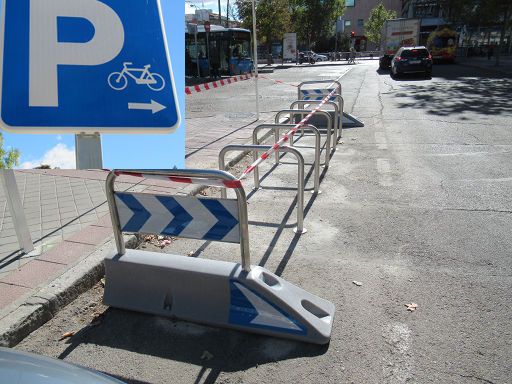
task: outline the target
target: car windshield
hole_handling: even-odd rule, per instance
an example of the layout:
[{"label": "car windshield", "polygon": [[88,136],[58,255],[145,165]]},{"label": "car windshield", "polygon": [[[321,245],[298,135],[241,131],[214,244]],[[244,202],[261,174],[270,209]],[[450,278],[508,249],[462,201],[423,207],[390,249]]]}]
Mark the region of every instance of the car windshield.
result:
[{"label": "car windshield", "polygon": [[405,50],[401,53],[401,57],[406,58],[427,58],[429,55],[427,49],[407,49],[409,50]]}]

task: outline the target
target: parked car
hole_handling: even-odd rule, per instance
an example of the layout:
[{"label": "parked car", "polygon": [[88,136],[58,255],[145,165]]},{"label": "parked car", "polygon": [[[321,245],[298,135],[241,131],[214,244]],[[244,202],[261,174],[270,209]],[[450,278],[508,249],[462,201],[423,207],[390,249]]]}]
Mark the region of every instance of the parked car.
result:
[{"label": "parked car", "polygon": [[394,55],[390,54],[384,54],[383,56],[379,58],[379,69],[383,70],[392,68],[391,67],[391,63]]},{"label": "parked car", "polygon": [[391,65],[391,75],[396,76],[407,73],[423,73],[426,77],[430,78],[432,74],[432,56],[426,47],[422,46],[417,46],[413,47],[401,47],[394,56]]},{"label": "parked car", "polygon": [[30,353],[0,347],[0,383],[11,384],[55,384],[59,383],[80,384],[123,384],[123,382],[100,372],[85,368],[59,360]]},{"label": "parked car", "polygon": [[322,54],[318,54],[313,51],[306,51],[305,54],[314,58],[316,62],[321,61],[327,61],[328,59],[328,57],[327,56]]}]

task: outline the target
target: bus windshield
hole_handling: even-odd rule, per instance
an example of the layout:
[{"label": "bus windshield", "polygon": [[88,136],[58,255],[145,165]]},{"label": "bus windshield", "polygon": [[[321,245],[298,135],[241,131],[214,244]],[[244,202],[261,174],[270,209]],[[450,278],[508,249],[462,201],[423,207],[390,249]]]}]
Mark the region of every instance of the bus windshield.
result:
[{"label": "bus windshield", "polygon": [[185,46],[186,72],[187,76],[197,76],[197,69],[199,61],[199,76],[203,77],[209,76],[212,70],[218,71],[221,75],[235,75],[250,72],[253,66],[251,51],[251,31],[238,28],[226,28],[212,25],[207,37],[203,26],[198,26],[197,37],[195,34],[186,32],[185,41]]}]

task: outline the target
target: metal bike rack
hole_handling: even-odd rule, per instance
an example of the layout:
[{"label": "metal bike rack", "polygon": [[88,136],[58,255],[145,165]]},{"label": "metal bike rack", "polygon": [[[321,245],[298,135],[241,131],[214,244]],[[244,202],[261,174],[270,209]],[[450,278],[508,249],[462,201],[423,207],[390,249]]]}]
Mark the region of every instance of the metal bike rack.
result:
[{"label": "metal bike rack", "polygon": [[[314,189],[313,193],[319,194],[322,192],[319,190],[320,178],[320,163],[321,141],[321,135],[318,129],[310,124],[304,126],[304,129],[312,132],[315,136],[315,149],[314,172]],[[275,136],[279,137],[280,130],[289,130],[296,126],[293,124],[262,124],[257,126],[253,130],[253,145],[259,145],[260,143],[258,138],[258,134],[261,130],[268,129],[274,132]],[[254,170],[255,174],[255,179],[259,179],[259,172],[257,166]],[[289,141],[291,146],[293,146],[293,134]],[[276,164],[280,163],[279,162],[279,156],[276,156]],[[255,150],[254,155],[254,159],[257,160],[257,153]]]},{"label": "metal bike rack", "polygon": [[[298,163],[297,199],[297,227],[292,230],[296,233],[306,233],[307,231],[304,227],[303,223],[304,219],[304,182],[305,184],[304,175],[304,159],[300,151],[292,147],[284,146],[280,148],[284,152],[288,152],[296,156]],[[225,157],[227,153],[234,151],[244,151],[263,152],[270,150],[273,147],[269,145],[230,145],[223,147],[219,154],[219,170],[225,170]],[[259,189],[260,187],[258,167],[254,168],[254,179],[255,189]],[[221,197],[226,198],[227,194],[224,188],[221,192]]]},{"label": "metal bike rack", "polygon": [[[324,166],[327,168],[329,165],[330,156],[331,152],[331,138],[333,127],[333,120],[332,116],[328,112],[319,110],[315,113],[319,116],[323,116],[327,121],[326,128],[327,137],[326,138],[326,148],[325,161]],[[306,116],[312,112],[311,110],[289,109],[281,110],[276,114],[275,119],[276,124],[280,124],[280,118],[285,114],[289,115],[289,121],[291,124],[294,120],[293,119],[294,116]]]},{"label": "metal bike rack", "polygon": [[[117,250],[105,258],[105,278],[104,303],[109,306],[190,321],[220,327],[320,344],[328,343],[331,335],[335,308],[333,304],[290,283],[262,267],[250,265],[249,252],[247,206],[244,190],[239,180],[227,172],[210,170],[156,170],[112,171],[107,178],[107,195],[113,226]],[[121,232],[165,234],[180,237],[236,243],[240,242],[242,251],[242,264],[238,263],[133,249],[125,249]],[[114,180],[119,173],[135,174],[142,177],[153,177],[170,181],[178,180],[235,189],[237,200],[188,196],[158,195],[154,194],[114,191]]]},{"label": "metal bike rack", "polygon": [[[303,87],[307,86],[321,84],[325,84],[336,85],[336,87],[339,91],[338,94],[342,95],[342,86],[340,82],[336,80],[317,80],[313,81],[309,81],[301,82],[298,86],[298,99],[302,99],[302,91],[304,91]],[[329,92],[327,93],[329,94],[334,88],[330,88]]]},{"label": "metal bike rack", "polygon": [[[333,120],[334,122],[334,129],[335,133],[332,142],[332,146],[335,147],[340,137],[341,139],[342,124],[340,110],[338,104],[337,103],[330,101],[327,102],[322,105],[330,106],[334,108]],[[323,101],[313,100],[297,100],[290,105],[290,109],[295,109],[296,106],[299,109],[306,109],[306,105],[310,106],[311,105],[320,105]],[[331,111],[324,111],[329,113]]]}]

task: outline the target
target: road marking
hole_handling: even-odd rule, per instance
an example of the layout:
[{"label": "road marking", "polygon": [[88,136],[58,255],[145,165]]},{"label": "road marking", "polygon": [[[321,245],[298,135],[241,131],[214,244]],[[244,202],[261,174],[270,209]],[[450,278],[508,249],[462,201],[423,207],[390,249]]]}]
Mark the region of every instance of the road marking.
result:
[{"label": "road marking", "polygon": [[391,174],[391,169],[390,164],[388,159],[381,158],[377,158],[377,168],[380,177],[379,184],[383,186],[392,186],[393,184],[393,180]]},{"label": "road marking", "polygon": [[406,323],[395,323],[384,326],[383,336],[390,347],[390,357],[383,362],[383,375],[385,378],[385,383],[407,383],[412,377],[412,364],[411,341],[411,331]]},{"label": "road marking", "polygon": [[386,137],[384,133],[385,132],[375,132],[375,138],[376,144],[378,149],[384,149],[382,150],[388,149],[388,146]]}]

